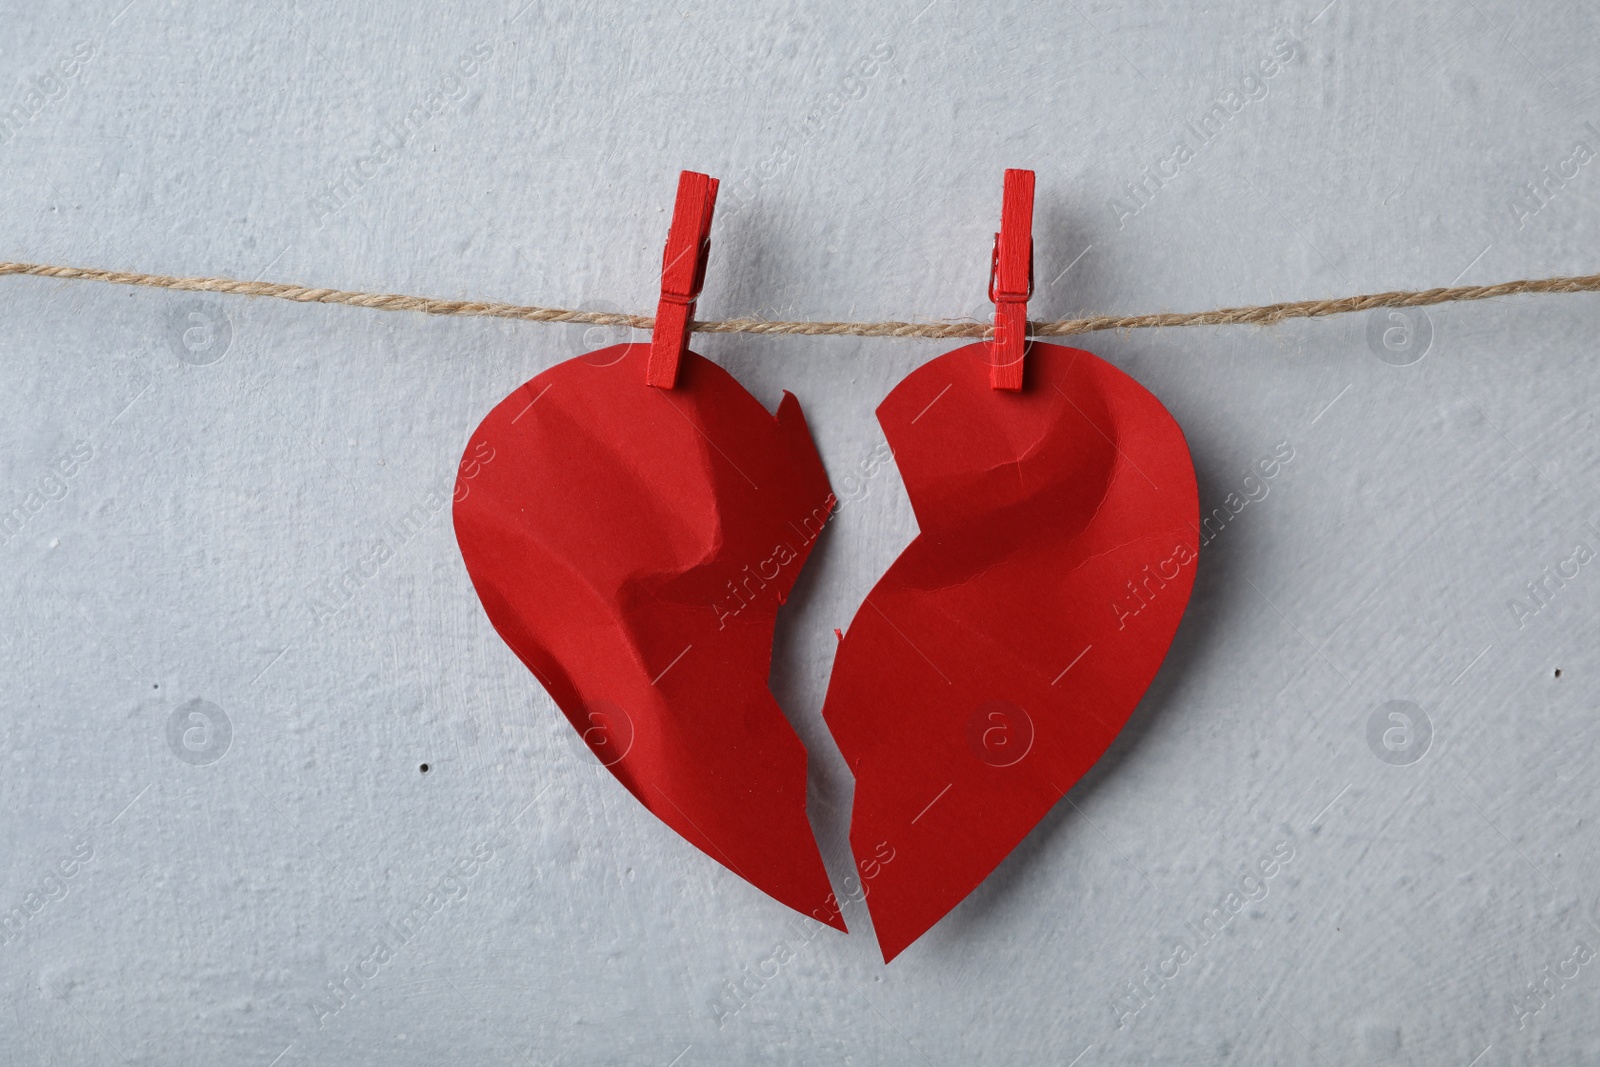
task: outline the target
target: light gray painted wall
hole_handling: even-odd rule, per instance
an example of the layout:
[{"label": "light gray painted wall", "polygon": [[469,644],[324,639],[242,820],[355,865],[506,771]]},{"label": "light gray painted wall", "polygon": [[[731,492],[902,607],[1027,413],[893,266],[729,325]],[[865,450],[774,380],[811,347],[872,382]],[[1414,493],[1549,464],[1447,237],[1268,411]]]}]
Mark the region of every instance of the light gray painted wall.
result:
[{"label": "light gray painted wall", "polygon": [[[51,496],[0,549],[0,907],[27,913],[0,953],[0,1062],[706,1064],[1573,1063],[1600,1057],[1600,966],[1564,962],[1600,940],[1593,780],[1600,569],[1584,566],[1535,613],[1509,607],[1546,568],[1600,543],[1595,296],[1511,299],[1386,318],[1097,336],[1083,343],[1153,389],[1189,434],[1206,508],[1241,490],[1249,465],[1286,441],[1295,457],[1205,551],[1194,600],[1164,670],[1115,748],[981,889],[890,968],[879,962],[862,905],[846,909],[857,935],[804,937],[787,913],[670,834],[574,747],[570,729],[484,620],[441,511],[321,626],[312,602],[402,514],[449,480],[469,431],[518,382],[607,338],[599,331],[0,278],[0,506]],[[726,179],[703,313],[806,318],[941,318],[981,313],[1004,166],[1038,170],[1036,318],[1215,306],[1600,270],[1600,165],[1576,162],[1577,142],[1600,152],[1596,11],[1489,0],[1171,4],[620,4],[204,4],[0,2],[0,105],[15,117],[0,150],[0,258],[648,312],[677,170],[695,167]],[[842,512],[780,625],[773,685],[814,755],[813,816],[835,879],[845,876],[851,781],[819,718],[834,636],[915,529],[892,466]],[[837,482],[882,441],[872,408],[940,343],[716,336],[699,344],[769,405],[795,391]],[[1114,1001],[1275,847],[1294,857],[1226,931],[1139,1000]],[[472,875],[339,1011],[311,1005],[465,859]],[[1383,763],[1368,721],[1394,699],[1419,706],[1432,736]],[[167,733],[173,712],[199,698],[231,724],[193,755]],[[783,939],[796,957],[735,1013],[715,1001]],[[420,105],[408,142],[388,164],[368,159],[374,140]],[[1221,98],[1237,104],[1208,142],[1188,130]],[[1246,81],[1278,47],[1293,54],[1271,79]],[[1542,205],[1524,186],[1565,169]],[[446,79],[477,48],[473,74]]]}]

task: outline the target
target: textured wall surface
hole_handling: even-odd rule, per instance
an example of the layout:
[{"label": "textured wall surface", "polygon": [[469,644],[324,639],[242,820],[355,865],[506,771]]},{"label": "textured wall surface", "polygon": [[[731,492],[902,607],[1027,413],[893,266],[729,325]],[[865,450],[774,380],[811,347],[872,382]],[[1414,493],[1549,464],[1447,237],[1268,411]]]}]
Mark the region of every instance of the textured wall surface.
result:
[{"label": "textured wall surface", "polygon": [[[1598,297],[1531,298],[1250,329],[1152,331],[1080,340],[1154,390],[1188,433],[1205,507],[1237,511],[1203,550],[1195,596],[1162,673],[1108,756],[980,889],[889,968],[878,959],[863,904],[846,906],[850,937],[805,925],[656,823],[593,759],[485,620],[441,505],[471,428],[511,388],[554,363],[626,333],[9,278],[0,279],[0,508],[13,515],[0,549],[0,1063],[1079,1064],[1174,1062],[1487,1065],[1600,1059],[1600,842],[1594,833],[1600,494]],[[1591,8],[1488,1],[1014,5],[558,4],[524,0],[457,5],[0,2],[0,258],[650,312],[678,169],[725,178],[703,315],[876,319],[981,315],[1004,166],[1038,171],[1036,318],[1205,307],[1600,270],[1600,18]],[[844,506],[780,622],[771,684],[813,754],[810,810],[836,885],[845,887],[851,779],[819,716],[834,636],[916,529],[894,466],[847,481],[882,445],[872,409],[910,369],[951,346],[932,342],[715,336],[697,343],[771,407],[789,388],[802,401]],[[1270,482],[1246,477],[1260,458],[1291,451]],[[1232,920],[1206,940],[1193,933],[1220,904]]]}]

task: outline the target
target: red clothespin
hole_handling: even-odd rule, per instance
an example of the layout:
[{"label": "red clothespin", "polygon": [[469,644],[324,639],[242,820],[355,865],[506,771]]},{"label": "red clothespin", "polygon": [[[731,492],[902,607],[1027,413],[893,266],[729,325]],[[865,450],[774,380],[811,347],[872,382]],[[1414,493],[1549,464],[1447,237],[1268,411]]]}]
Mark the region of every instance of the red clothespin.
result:
[{"label": "red clothespin", "polygon": [[1035,176],[1031,170],[1009,169],[1005,171],[1001,231],[995,237],[989,294],[996,307],[994,331],[991,343],[991,387],[998,390],[1021,391],[1023,379],[1023,361],[1027,344],[1027,302],[1033,292],[1033,247],[1031,231],[1033,211]]},{"label": "red clothespin", "polygon": [[682,171],[673,216],[665,248],[660,297],[647,367],[647,385],[667,389],[674,388],[681,358],[687,348],[696,301],[703,286],[709,249],[709,239],[718,181],[702,173]]}]

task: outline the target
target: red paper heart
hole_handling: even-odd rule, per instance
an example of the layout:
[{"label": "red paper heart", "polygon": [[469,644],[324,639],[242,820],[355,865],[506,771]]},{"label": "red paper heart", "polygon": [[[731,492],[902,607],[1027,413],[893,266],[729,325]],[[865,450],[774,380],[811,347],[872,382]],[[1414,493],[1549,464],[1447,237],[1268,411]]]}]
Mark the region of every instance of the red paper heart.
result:
[{"label": "red paper heart", "polygon": [[806,814],[806,752],[767,688],[775,619],[835,501],[797,400],[786,392],[775,417],[720,367],[690,352],[684,356],[676,389],[645,385],[648,344],[618,345],[553,367],[514,391],[483,420],[468,445],[454,511],[457,539],[472,582],[495,629],[541,682],[602,762],[651,812],[708,855],[785,904],[844,930]]},{"label": "red paper heart", "polygon": [[1028,349],[1025,388],[1019,393],[990,388],[990,347],[980,342],[954,351],[912,372],[877,410],[919,523],[920,533],[870,592],[838,649],[823,713],[856,779],[851,838],[883,957],[890,961],[972,891],[1107,749],[1152,680],[1172,640],[1193,586],[1198,505],[1193,466],[1180,428],[1158,400],[1126,374],[1085,351],[1038,343]]}]

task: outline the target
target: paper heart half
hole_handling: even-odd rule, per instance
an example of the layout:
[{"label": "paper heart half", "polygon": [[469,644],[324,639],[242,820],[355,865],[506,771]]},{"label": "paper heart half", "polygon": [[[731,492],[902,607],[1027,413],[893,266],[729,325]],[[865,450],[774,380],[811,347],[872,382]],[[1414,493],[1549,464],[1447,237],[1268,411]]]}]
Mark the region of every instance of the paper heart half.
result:
[{"label": "paper heart half", "polygon": [[844,930],[806,814],[806,752],[767,687],[775,619],[835,501],[797,400],[786,392],[774,418],[722,368],[690,352],[683,357],[676,389],[646,386],[647,344],[619,345],[559,364],[516,389],[483,420],[468,444],[453,511],[457,539],[471,579],[494,628],[535,675],[596,755],[645,807],[702,851],[781,902]]},{"label": "paper heart half", "polygon": [[851,836],[883,958],[890,961],[972,891],[1105,751],[1129,717],[1166,655],[1190,594],[1196,565],[1197,491],[1183,433],[1158,400],[1126,374],[1085,351],[1035,342],[1028,351],[1023,392],[991,389],[988,345],[960,348],[917,369],[877,409],[921,530],[868,595],[837,650],[823,714],[856,780]]}]

